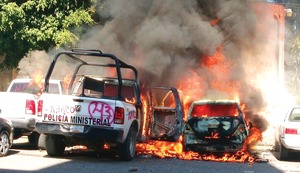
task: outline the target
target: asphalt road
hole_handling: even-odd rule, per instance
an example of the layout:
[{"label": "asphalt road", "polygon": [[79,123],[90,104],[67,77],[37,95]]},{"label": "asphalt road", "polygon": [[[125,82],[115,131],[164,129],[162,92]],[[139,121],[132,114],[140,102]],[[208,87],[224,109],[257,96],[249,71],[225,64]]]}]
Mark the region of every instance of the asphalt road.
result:
[{"label": "asphalt road", "polygon": [[101,155],[98,153],[74,150],[69,150],[62,158],[54,158],[48,157],[46,151],[34,149],[26,140],[21,141],[17,140],[10,151],[8,156],[2,157],[0,159],[0,173],[27,172],[36,172],[55,173],[78,172],[89,173],[96,172],[107,173],[111,172],[126,173],[130,172],[151,173],[162,172],[167,173],[171,172],[178,173],[199,173],[203,172],[208,173],[277,173],[300,172],[300,157],[296,155],[289,161],[283,162],[276,159],[276,154],[266,149],[259,149],[259,154],[262,159],[261,162],[256,162],[252,164],[248,163],[213,162],[213,161],[182,160],[174,158],[161,159],[154,156],[148,155],[138,156],[132,161],[127,162],[121,161],[110,155]]}]

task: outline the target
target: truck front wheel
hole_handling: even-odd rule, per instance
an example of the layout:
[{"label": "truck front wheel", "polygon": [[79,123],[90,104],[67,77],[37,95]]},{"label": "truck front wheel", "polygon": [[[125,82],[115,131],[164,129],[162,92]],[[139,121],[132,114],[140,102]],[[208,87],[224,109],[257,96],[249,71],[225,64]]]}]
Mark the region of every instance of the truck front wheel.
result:
[{"label": "truck front wheel", "polygon": [[63,141],[62,137],[58,135],[46,135],[46,139],[45,143],[46,143],[45,147],[48,155],[50,156],[54,156],[54,157],[58,156],[62,156],[64,152],[66,146],[64,142]]},{"label": "truck front wheel", "polygon": [[38,141],[40,134],[36,132],[32,132],[28,137],[28,140],[30,144],[33,144],[37,149],[38,145]]},{"label": "truck front wheel", "polygon": [[125,161],[129,161],[133,159],[135,155],[136,149],[137,132],[135,128],[131,127],[129,131],[126,139],[124,143],[122,145],[121,143],[120,152],[120,158]]}]

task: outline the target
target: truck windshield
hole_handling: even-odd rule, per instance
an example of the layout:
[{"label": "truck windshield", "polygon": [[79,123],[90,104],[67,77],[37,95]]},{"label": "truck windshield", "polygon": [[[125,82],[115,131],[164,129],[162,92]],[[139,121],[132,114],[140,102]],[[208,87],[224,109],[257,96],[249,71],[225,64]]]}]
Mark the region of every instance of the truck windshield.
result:
[{"label": "truck windshield", "polygon": [[[14,83],[11,88],[10,91],[11,92],[16,92],[27,93],[36,94],[41,91],[42,87],[44,86],[43,84],[40,86],[36,84],[31,84],[27,82],[23,82],[18,83]],[[59,94],[59,88],[57,84],[50,83],[49,88],[49,93]]]}]

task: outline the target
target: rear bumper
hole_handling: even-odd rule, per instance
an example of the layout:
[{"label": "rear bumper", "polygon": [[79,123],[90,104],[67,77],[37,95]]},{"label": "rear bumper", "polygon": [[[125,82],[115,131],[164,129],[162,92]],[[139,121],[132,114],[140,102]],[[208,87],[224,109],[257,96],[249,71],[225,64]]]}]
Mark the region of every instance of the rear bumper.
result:
[{"label": "rear bumper", "polygon": [[300,151],[300,139],[296,138],[298,137],[293,137],[291,138],[282,138],[280,139],[280,143],[286,148],[291,150],[295,150]]},{"label": "rear bumper", "polygon": [[242,149],[242,145],[238,145],[234,144],[230,145],[210,145],[192,144],[185,144],[186,148],[185,149],[194,151],[199,152],[219,153],[227,152],[232,153],[234,153]]},{"label": "rear bumper", "polygon": [[194,135],[185,135],[184,138],[184,145],[186,150],[190,150],[198,152],[209,152],[216,153],[221,152],[219,153],[226,152],[234,153],[238,151],[243,148],[243,144],[242,142],[238,142],[231,140],[227,139],[209,140],[205,140],[196,138]]},{"label": "rear bumper", "polygon": [[31,131],[33,131],[35,128],[35,118],[31,118],[27,119],[10,119],[12,123],[14,128],[17,129],[25,129]]},{"label": "rear bumper", "polygon": [[54,134],[84,140],[96,140],[101,141],[112,142],[123,143],[122,138],[123,140],[124,131],[121,129],[114,129],[110,127],[104,127],[85,125],[84,127],[84,131],[81,133],[74,132],[70,132],[70,129],[68,129],[69,124],[59,124],[43,123],[37,122],[36,124],[36,128],[37,132],[47,134]]}]

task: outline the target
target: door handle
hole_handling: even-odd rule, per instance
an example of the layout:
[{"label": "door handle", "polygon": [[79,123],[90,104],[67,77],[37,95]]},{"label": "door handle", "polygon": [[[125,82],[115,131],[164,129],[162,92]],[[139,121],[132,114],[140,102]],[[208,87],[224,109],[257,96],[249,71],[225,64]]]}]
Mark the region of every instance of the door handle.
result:
[{"label": "door handle", "polygon": [[73,99],[74,102],[84,102],[84,100],[82,99]]}]

